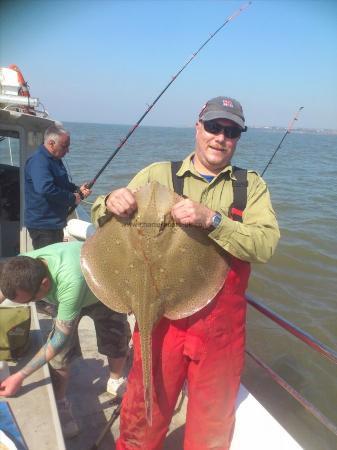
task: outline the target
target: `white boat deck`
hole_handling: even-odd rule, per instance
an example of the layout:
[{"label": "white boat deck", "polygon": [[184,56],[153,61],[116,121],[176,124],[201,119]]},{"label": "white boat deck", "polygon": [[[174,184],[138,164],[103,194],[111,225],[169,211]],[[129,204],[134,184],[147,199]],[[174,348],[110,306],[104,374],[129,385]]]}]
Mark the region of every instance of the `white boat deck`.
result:
[{"label": "white boat deck", "polygon": [[236,424],[232,443],[231,450],[244,450],[248,449],[271,450],[298,450],[303,449],[291,436],[255,398],[247,390],[242,384],[237,401],[236,420]]}]

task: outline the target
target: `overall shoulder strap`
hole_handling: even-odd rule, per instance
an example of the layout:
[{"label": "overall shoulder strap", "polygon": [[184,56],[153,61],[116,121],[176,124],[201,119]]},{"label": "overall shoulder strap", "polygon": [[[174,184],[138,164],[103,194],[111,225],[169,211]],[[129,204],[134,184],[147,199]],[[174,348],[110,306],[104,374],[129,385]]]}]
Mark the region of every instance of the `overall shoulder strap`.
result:
[{"label": "overall shoulder strap", "polygon": [[172,161],[171,164],[171,170],[174,193],[175,191],[178,195],[183,196],[184,178],[182,177],[178,177],[177,174],[183,162],[184,161]]},{"label": "overall shoulder strap", "polygon": [[[234,220],[242,222],[242,215],[247,203],[247,188],[248,184],[247,177],[247,170],[233,166],[233,173],[237,180],[232,180],[233,194],[233,202],[230,208],[230,217]],[[182,161],[171,161],[171,172],[174,192],[182,196],[183,192],[184,178],[182,177],[178,177],[177,174],[182,164]]]},{"label": "overall shoulder strap", "polygon": [[230,209],[230,217],[234,220],[242,222],[242,215],[247,203],[247,189],[248,185],[247,176],[247,170],[239,168],[234,166],[233,169],[233,173],[237,180],[232,180],[233,194],[233,203]]}]

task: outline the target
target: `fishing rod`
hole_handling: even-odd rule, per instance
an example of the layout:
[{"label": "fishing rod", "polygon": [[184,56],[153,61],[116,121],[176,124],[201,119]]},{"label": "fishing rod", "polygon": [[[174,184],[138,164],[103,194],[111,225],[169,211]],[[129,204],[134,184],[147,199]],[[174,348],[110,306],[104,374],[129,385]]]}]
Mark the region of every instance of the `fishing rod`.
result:
[{"label": "fishing rod", "polygon": [[277,147],[269,161],[263,171],[261,175],[261,177],[262,177],[271,163],[276,154],[280,148],[286,136],[290,133],[295,122],[296,121],[298,120],[298,117],[301,111],[304,107],[300,107],[296,113],[293,119],[290,123],[285,133]]},{"label": "fishing rod", "polygon": [[119,402],[117,406],[113,411],[111,416],[109,420],[104,427],[102,431],[96,441],[90,449],[91,450],[98,450],[101,443],[107,433],[111,428],[114,422],[116,421],[120,414],[121,406],[121,399],[119,399]]},{"label": "fishing rod", "polygon": [[214,36],[232,20],[238,16],[242,12],[249,7],[252,2],[250,0],[248,3],[239,8],[239,9],[226,19],[226,21],[213,33],[210,36],[199,48],[182,67],[172,78],[168,84],[164,88],[155,99],[152,104],[150,104],[146,110],[139,119],[136,124],[132,126],[124,138],[120,142],[120,143],[106,162],[91,181],[87,185],[89,189],[93,186],[99,177],[111,161],[117,154],[140,124],[154,106],[171,85],[184,70],[198,54],[211,40]]}]

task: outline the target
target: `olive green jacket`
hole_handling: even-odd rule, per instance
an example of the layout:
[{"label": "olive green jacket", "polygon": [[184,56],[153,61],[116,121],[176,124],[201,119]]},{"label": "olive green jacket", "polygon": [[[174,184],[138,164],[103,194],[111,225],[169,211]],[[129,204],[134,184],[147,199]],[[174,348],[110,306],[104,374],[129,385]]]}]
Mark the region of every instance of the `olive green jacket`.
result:
[{"label": "olive green jacket", "polygon": [[[248,171],[247,205],[243,215],[243,224],[232,220],[228,217],[229,209],[233,201],[233,190],[231,180],[235,178],[231,164],[226,167],[209,183],[196,171],[191,159],[192,155],[188,155],[177,174],[184,177],[184,194],[193,201],[197,201],[222,214],[222,220],[219,226],[207,235],[229,253],[244,261],[264,263],[268,261],[275,251],[280,235],[275,213],[272,207],[270,196],[267,186],[263,179],[254,171]],[[157,181],[173,190],[170,162],[158,162],[150,165],[139,172],[131,181],[127,187],[132,190],[144,185],[151,181]],[[105,205],[105,196],[99,196],[92,207],[92,220],[96,225],[99,218],[109,214]]]}]

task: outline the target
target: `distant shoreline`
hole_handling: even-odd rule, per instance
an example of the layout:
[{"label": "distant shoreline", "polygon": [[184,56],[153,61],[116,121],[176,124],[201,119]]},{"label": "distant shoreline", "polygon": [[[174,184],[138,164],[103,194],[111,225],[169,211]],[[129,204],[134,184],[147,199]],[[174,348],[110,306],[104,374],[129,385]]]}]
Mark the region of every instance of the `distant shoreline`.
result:
[{"label": "distant shoreline", "polygon": [[[309,128],[296,128],[291,131],[291,133],[306,134],[314,134],[333,135],[337,135],[337,130],[331,129],[323,129],[319,128],[315,129]],[[64,124],[79,124],[92,125],[112,126],[125,127],[128,129],[134,125],[128,124],[107,123],[87,122],[65,121],[60,121]],[[253,129],[265,131],[276,132],[285,132],[287,129],[287,127],[271,126],[262,126],[248,125],[248,129]],[[188,126],[173,126],[151,125],[140,125],[141,128],[155,128],[178,129],[194,129],[194,127]]]},{"label": "distant shoreline", "polygon": [[[321,129],[301,128],[297,128],[292,130],[291,129],[291,133],[297,133],[302,134],[300,133],[315,134],[336,135],[337,135],[337,130],[329,129]],[[255,129],[256,129],[268,131],[286,131],[286,127],[266,126],[261,127],[257,126],[251,126],[248,128]]]}]

